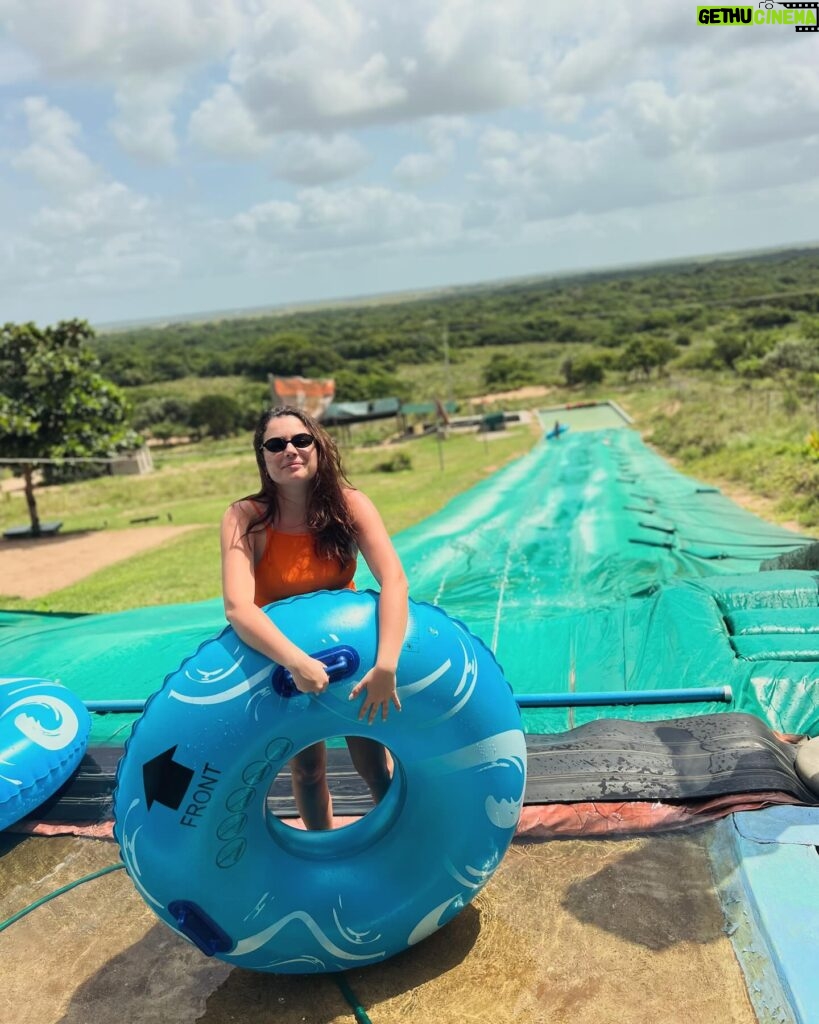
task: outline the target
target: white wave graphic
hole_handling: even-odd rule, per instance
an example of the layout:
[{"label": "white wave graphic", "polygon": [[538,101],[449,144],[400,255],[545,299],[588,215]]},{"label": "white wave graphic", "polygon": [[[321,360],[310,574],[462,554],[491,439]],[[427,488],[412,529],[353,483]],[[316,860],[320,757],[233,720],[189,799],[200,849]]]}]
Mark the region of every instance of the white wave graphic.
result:
[{"label": "white wave graphic", "polygon": [[467,878],[448,858],[445,862],[447,871],[453,879],[469,889],[476,891],[482,888],[495,871],[497,866],[497,862],[493,863],[490,867],[484,869],[474,868],[468,865],[464,867],[464,872],[472,876],[472,878]]},{"label": "white wave graphic", "polygon": [[517,799],[505,798],[496,798],[490,795],[486,799],[484,807],[489,821],[498,828],[505,829],[511,829],[515,827],[519,818],[523,803],[525,792],[526,762],[522,758],[512,757],[482,767],[481,771],[499,768],[512,769],[518,773],[520,780],[520,795]]},{"label": "white wave graphic", "polygon": [[244,659],[244,655],[242,655],[227,669],[217,669],[209,671],[202,669],[196,669],[197,675],[193,677],[187,669],[184,675],[193,682],[199,684],[208,685],[223,681],[239,669]]},{"label": "white wave graphic", "polygon": [[431,673],[421,679],[411,683],[402,685],[397,687],[397,692],[400,700],[406,699],[407,697],[419,692],[431,685],[444,675],[451,668],[452,662],[448,658],[445,662]]},{"label": "white wave graphic", "polygon": [[188,695],[175,690],[169,691],[169,697],[174,698],[184,703],[198,705],[211,705],[226,702],[236,698],[262,684],[271,680],[271,667],[266,667],[247,679],[233,687],[220,693],[201,696]]},{"label": "white wave graphic", "polygon": [[301,957],[295,957],[290,959],[273,961],[263,965],[263,969],[271,968],[276,969],[298,965],[308,964],[316,968],[316,971],[326,971],[327,967],[326,963],[318,958],[313,956],[303,956]]},{"label": "white wave graphic", "polygon": [[525,740],[522,730],[514,729],[489,736],[474,743],[442,755],[424,761],[425,769],[433,773],[449,774],[478,766],[485,768],[493,767],[503,760],[513,761],[517,764],[525,764],[526,751]]},{"label": "white wave graphic", "polygon": [[462,643],[461,646],[462,652],[465,659],[463,673],[453,696],[457,696],[469,679],[469,686],[462,698],[446,712],[426,723],[426,727],[431,727],[439,725],[458,714],[469,701],[477,685],[478,675],[477,661],[470,658]]},{"label": "white wave graphic", "polygon": [[125,831],[127,820],[132,810],[139,806],[141,801],[136,797],[128,807],[123,824],[123,836],[121,846],[122,858],[128,870],[129,875],[134,885],[145,900],[160,910],[164,910],[164,905],[150,894],[141,882],[141,873],[136,852],[136,839],[143,826],[138,825],[130,837]]},{"label": "white wave graphic", "polygon": [[495,826],[502,829],[510,829],[515,827],[519,818],[524,798],[517,800],[499,799],[489,796],[485,802],[485,808],[488,819]]},{"label": "white wave graphic", "polygon": [[407,941],[409,947],[416,944],[435,932],[441,925],[441,919],[444,913],[451,907],[459,903],[463,906],[463,899],[460,893],[446,900],[425,915],[412,930]]},{"label": "white wave graphic", "polygon": [[476,659],[468,654],[463,642],[459,639],[459,644],[464,660],[464,667],[461,678],[454,692],[453,696],[457,697],[465,685],[471,669],[475,677],[477,674],[477,666]]},{"label": "white wave graphic", "polygon": [[308,930],[321,947],[337,958],[348,961],[364,961],[382,958],[386,955],[386,950],[365,954],[352,954],[338,947],[322,930],[313,917],[304,911],[294,911],[262,931],[238,941],[233,951],[224,955],[232,957],[238,957],[251,953],[265,945],[279,932],[293,921],[301,922]]},{"label": "white wave graphic", "polygon": [[332,912],[334,921],[339,932],[348,941],[355,945],[375,942],[381,940],[381,933],[377,934],[370,938],[365,937],[371,934],[370,930],[363,932],[358,932],[342,923],[339,916],[339,911],[344,909],[340,894],[338,900],[338,911],[334,907]]},{"label": "white wave graphic", "polygon": [[262,911],[268,902],[271,896],[270,891],[266,891],[259,899],[254,907],[243,919],[243,920],[247,921],[258,916]]},{"label": "white wave graphic", "polygon": [[[5,718],[21,708],[26,708],[31,712],[18,714],[14,720],[14,724],[21,734],[34,743],[44,749],[54,751],[63,749],[75,739],[79,731],[79,720],[73,708],[64,701],[56,697],[41,694],[17,701],[6,708],[1,717]],[[57,717],[57,724],[51,727],[47,726],[35,716],[37,708],[46,708]]]}]

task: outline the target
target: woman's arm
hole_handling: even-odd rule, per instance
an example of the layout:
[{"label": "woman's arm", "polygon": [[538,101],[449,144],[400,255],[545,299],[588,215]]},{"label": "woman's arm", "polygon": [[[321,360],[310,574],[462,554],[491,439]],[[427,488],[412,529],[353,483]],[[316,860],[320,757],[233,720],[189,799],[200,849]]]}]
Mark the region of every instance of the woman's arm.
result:
[{"label": "woman's arm", "polygon": [[322,663],[312,658],[285,636],[254,602],[255,592],[254,554],[252,540],[246,532],[249,519],[248,511],[241,501],[229,506],[223,518],[221,528],[222,590],[226,617],[240,638],[247,644],[290,671],[299,690],[303,692],[322,692],[328,686],[328,676]]},{"label": "woman's arm", "polygon": [[352,690],[350,699],[357,697],[364,688],[368,691],[359,716],[373,722],[380,707],[382,719],[386,720],[391,701],[400,712],[401,706],[396,691],[396,670],[407,627],[408,615],[408,583],[401,563],[379,513],[368,497],[359,491],[349,490],[346,495],[358,532],[358,545],[364,559],[381,588],[378,607],[378,647],[375,665]]}]

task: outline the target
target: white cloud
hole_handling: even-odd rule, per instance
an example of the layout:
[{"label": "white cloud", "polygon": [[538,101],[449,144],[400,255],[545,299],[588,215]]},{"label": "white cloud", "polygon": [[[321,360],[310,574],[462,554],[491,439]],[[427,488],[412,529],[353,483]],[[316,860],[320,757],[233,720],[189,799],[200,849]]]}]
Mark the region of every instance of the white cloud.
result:
[{"label": "white cloud", "polygon": [[282,179],[300,185],[312,185],[323,184],[351,176],[366,165],[369,159],[368,151],[358,142],[349,136],[337,134],[329,137],[310,135],[298,135],[285,137],[276,143],[272,163],[274,173]]},{"label": "white cloud", "polygon": [[55,189],[68,191],[87,186],[99,178],[99,170],[79,147],[76,141],[81,135],[80,125],[64,111],[50,103],[44,97],[30,97],[22,102],[22,110],[25,115],[30,143],[12,159],[12,163],[18,170],[29,174],[41,184]]},{"label": "white cloud", "polygon": [[[240,266],[242,281],[261,280],[271,268],[297,281],[289,265],[303,266],[301,292],[336,289],[331,269],[321,286],[306,265],[336,268],[352,290],[367,292],[387,265],[437,266],[451,281],[494,250],[528,246],[532,267],[558,250],[591,264],[616,247],[618,231],[627,246],[661,249],[663,232],[698,251],[734,246],[733,238],[752,238],[739,213],[745,196],[774,243],[776,231],[808,232],[808,216],[788,215],[786,186],[804,196],[819,184],[819,72],[814,38],[785,29],[706,29],[697,25],[693,9],[668,0],[637,8],[631,0],[581,0],[563,6],[518,0],[407,0],[399,5],[373,0],[0,0],[0,82],[31,82],[20,120],[9,105],[3,154],[15,195],[1,196],[4,230],[0,251],[29,269],[31,282],[93,281],[96,295],[114,286],[176,277],[193,292],[201,280],[216,288]],[[770,207],[759,199],[774,183],[785,189]],[[38,184],[53,191],[38,211]]]},{"label": "white cloud", "polygon": [[270,140],[261,134],[251,113],[234,88],[227,83],[218,87],[208,99],[204,100],[192,114],[189,124],[189,134],[191,141],[217,156],[234,159],[256,158],[270,149]]},{"label": "white cloud", "polygon": [[[526,60],[517,55],[521,40],[520,3],[512,14],[494,3],[456,0],[441,4],[420,0],[403,8],[373,0],[281,0],[275,5],[264,6],[249,23],[230,61],[229,81],[234,96],[246,106],[256,130],[267,136],[294,130],[322,131],[399,122],[437,115],[492,110],[526,99],[531,90]],[[205,103],[223,99],[224,82]],[[202,108],[194,116],[194,123],[201,124]]]},{"label": "white cloud", "polygon": [[143,75],[150,78],[224,56],[231,48],[242,25],[241,6],[226,0],[130,0],[112,3],[107,0],[84,0],[80,3],[67,3],[63,0],[4,0],[0,11],[10,35],[34,57],[45,71],[57,76],[104,79],[115,82],[124,76]]},{"label": "white cloud", "polygon": [[36,63],[30,55],[16,46],[0,39],[0,87],[31,80],[36,76],[37,70]]},{"label": "white cloud", "polygon": [[177,155],[177,142],[174,129],[174,116],[170,107],[180,88],[175,82],[164,80],[148,83],[136,79],[124,83],[116,92],[117,115],[111,122],[112,132],[124,150],[140,159],[155,163],[171,163]]},{"label": "white cloud", "polygon": [[428,152],[426,153],[412,153],[404,155],[396,165],[393,172],[396,178],[404,185],[410,187],[417,187],[434,181],[441,177],[446,170],[450,162],[446,154],[438,152]]},{"label": "white cloud", "polygon": [[664,83],[656,80],[641,80],[630,83],[625,89],[616,110],[616,125],[618,130],[627,129],[646,156],[652,159],[665,156],[685,150],[701,149],[717,113],[718,101],[711,95],[680,94],[675,96],[670,95]]},{"label": "white cloud", "polygon": [[516,224],[584,213],[593,213],[672,202],[704,195],[730,195],[763,188],[771,184],[808,182],[815,178],[819,140],[794,150],[771,147],[759,148],[751,162],[743,149],[718,152],[704,143],[710,141],[711,126],[697,105],[667,109],[667,98],[655,89],[640,87],[644,106],[640,107],[625,101],[623,111],[612,111],[603,128],[586,138],[578,139],[556,133],[515,133],[498,130],[487,131],[479,142],[484,168],[476,178],[486,202],[497,204],[498,223]]},{"label": "white cloud", "polygon": [[259,204],[233,219],[232,226],[236,234],[237,250],[244,251],[250,239],[262,244],[253,247],[252,261],[265,249],[272,257],[279,253],[295,256],[299,253],[367,247],[400,249],[444,245],[458,235],[461,214],[456,206],[438,202],[425,202],[410,194],[379,187],[359,186],[333,190],[317,188],[301,190],[293,202],[275,201]]},{"label": "white cloud", "polygon": [[78,192],[70,201],[59,207],[54,206],[42,207],[32,219],[31,224],[36,236],[53,238],[81,237],[84,244],[127,231],[143,231],[151,219],[151,203],[144,197],[136,194],[120,183],[112,182]]},{"label": "white cloud", "polygon": [[406,187],[419,187],[440,179],[451,167],[455,159],[458,144],[472,135],[473,131],[467,119],[462,117],[432,117],[420,123],[419,132],[430,147],[426,152],[414,152],[406,154],[399,160],[393,170],[394,176]]}]

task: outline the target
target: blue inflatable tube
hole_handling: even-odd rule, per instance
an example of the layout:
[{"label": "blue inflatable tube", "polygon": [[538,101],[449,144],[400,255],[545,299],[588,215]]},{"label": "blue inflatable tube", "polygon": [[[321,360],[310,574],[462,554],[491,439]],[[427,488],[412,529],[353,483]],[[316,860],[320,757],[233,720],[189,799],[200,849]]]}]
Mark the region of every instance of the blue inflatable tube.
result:
[{"label": "blue inflatable tube", "polygon": [[81,700],[59,683],[37,678],[0,678],[0,829],[4,829],[24,817],[54,794],[76,769],[86,749],[91,723],[90,717]]},{"label": "blue inflatable tube", "polygon": [[[230,627],[204,645],[163,683],[134,727],[119,768],[114,803],[116,837],[133,884],[159,917],[206,953],[243,968],[282,973],[330,972],[379,962],[430,935],[467,905],[488,881],[511,843],[525,788],[526,751],[518,707],[497,663],[483,643],[438,608],[411,602],[409,624],[398,668],[398,692],[404,709],[370,726],[357,721],[360,702],[347,700],[352,687],[375,662],[378,596],[370,592],[324,592],[273,604],[265,612],[289,636],[328,665],[332,685],[320,697],[297,692],[287,672],[241,642]],[[267,810],[266,795],[276,775],[296,752],[322,739],[354,735],[369,736],[387,745],[395,761],[394,779],[384,800],[360,821],[329,832],[305,832],[279,821]]]}]

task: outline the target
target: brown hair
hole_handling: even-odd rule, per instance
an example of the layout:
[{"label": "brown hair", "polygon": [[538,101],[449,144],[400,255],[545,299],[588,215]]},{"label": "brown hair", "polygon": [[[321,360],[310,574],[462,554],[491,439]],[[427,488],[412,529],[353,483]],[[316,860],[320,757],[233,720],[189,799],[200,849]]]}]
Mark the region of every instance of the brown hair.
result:
[{"label": "brown hair", "polygon": [[301,410],[290,406],[280,406],[263,412],[254,431],[253,445],[261,483],[260,492],[247,496],[249,500],[263,505],[263,511],[249,523],[246,533],[250,533],[268,524],[275,524],[278,514],[278,488],[267,471],[262,444],[266,430],[271,420],[286,416],[296,417],[313,437],[317,452],[317,469],[307,501],[306,524],[314,539],[314,548],[319,557],[337,560],[343,567],[355,555],[357,544],[356,529],[344,496],[344,485],[349,483],[341,463],[341,457],[334,439],[315,419]]}]

